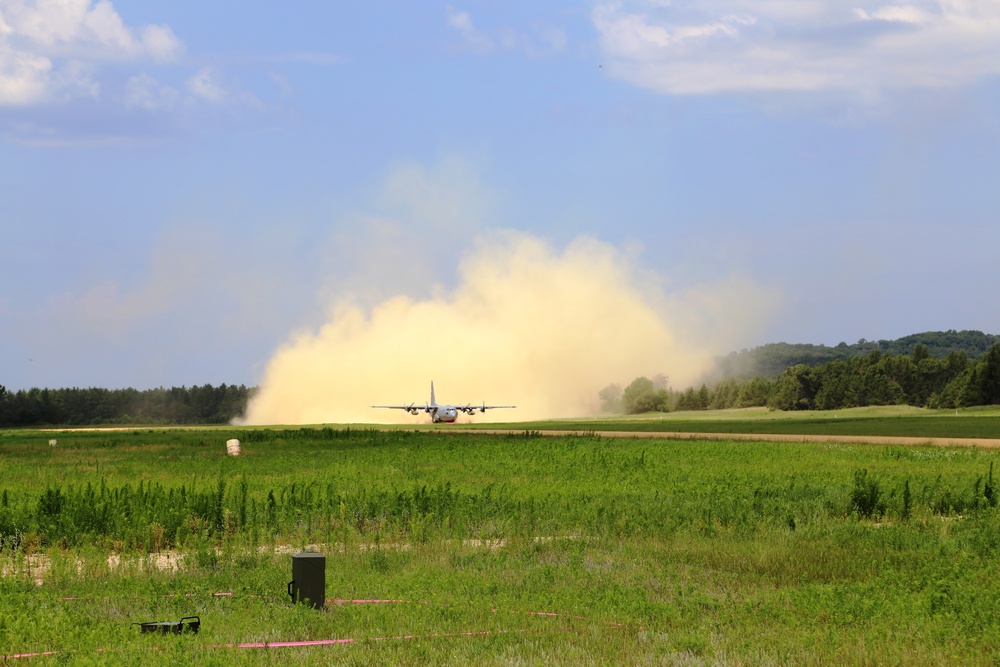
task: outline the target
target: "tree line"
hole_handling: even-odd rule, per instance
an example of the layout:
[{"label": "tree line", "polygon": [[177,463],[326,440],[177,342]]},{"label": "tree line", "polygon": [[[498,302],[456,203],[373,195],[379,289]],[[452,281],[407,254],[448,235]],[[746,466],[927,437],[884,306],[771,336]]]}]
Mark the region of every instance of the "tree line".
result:
[{"label": "tree line", "polygon": [[[750,378],[732,377],[680,391],[669,388],[666,376],[640,377],[624,388],[613,383],[599,393],[602,409],[613,414],[757,407],[785,410],[825,410],[876,405],[907,404],[920,407],[947,408],[1000,404],[1000,338],[979,332],[951,331],[919,334],[894,341],[860,342],[855,346],[765,346],[767,366],[779,360],[801,359],[772,376],[764,373]],[[8,390],[0,384],[0,427],[25,427],[51,425],[154,424],[223,424],[243,415],[254,389],[241,385],[203,386],[160,388],[146,390],[89,388]],[[817,363],[822,351],[835,351],[840,357]],[[912,353],[887,353],[883,349],[907,349],[912,345]]]},{"label": "tree line", "polygon": [[23,427],[51,425],[152,424],[182,425],[187,424],[223,424],[243,414],[254,389],[241,385],[206,385],[201,386],[160,388],[150,390],[87,388],[47,389],[35,388],[11,392],[0,384],[0,427]]},{"label": "tree line", "polygon": [[863,355],[812,366],[802,363],[787,368],[775,378],[760,376],[747,380],[730,378],[714,384],[678,391],[669,388],[663,375],[653,379],[639,377],[623,389],[619,385],[611,384],[599,393],[603,411],[632,414],[678,410],[701,410],[752,407],[766,407],[778,410],[828,410],[881,405],[907,405],[940,409],[1000,404],[1000,343],[994,343],[980,359],[972,361],[964,351],[953,351],[940,358],[932,355],[926,346],[917,343],[912,354],[887,354],[875,349]]},{"label": "tree line", "polygon": [[898,339],[871,341],[862,338],[857,343],[849,344],[842,342],[835,346],[805,344],[773,343],[733,353],[719,359],[716,379],[734,378],[744,380],[760,377],[776,378],[787,369],[798,364],[817,366],[835,361],[847,361],[853,358],[867,355],[874,351],[889,355],[914,354],[918,345],[925,347],[932,357],[942,358],[953,352],[964,352],[970,360],[980,360],[992,346],[1000,341],[1000,336],[989,334],[974,330],[955,331],[950,330],[942,332],[925,332],[906,336]]}]

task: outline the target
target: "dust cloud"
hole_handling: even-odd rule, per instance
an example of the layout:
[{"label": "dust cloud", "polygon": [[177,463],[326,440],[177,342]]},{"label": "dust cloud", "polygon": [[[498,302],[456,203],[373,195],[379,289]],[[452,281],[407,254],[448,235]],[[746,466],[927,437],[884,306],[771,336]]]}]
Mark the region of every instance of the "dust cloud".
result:
[{"label": "dust cloud", "polygon": [[296,333],[271,359],[245,417],[246,424],[415,423],[430,421],[428,415],[412,416],[401,410],[372,410],[371,405],[427,403],[432,379],[439,403],[517,404],[517,409],[475,413],[478,421],[506,421],[583,416],[597,411],[599,390],[613,382],[626,384],[639,375],[666,374],[674,387],[685,387],[709,373],[716,355],[731,350],[737,336],[768,310],[753,305],[769,302],[765,292],[736,279],[675,293],[663,288],[664,276],[639,268],[631,254],[591,238],[579,238],[560,252],[532,235],[509,231],[484,234],[459,266],[458,287],[422,300],[397,296],[369,309],[346,303],[334,307],[327,322],[316,331]]}]

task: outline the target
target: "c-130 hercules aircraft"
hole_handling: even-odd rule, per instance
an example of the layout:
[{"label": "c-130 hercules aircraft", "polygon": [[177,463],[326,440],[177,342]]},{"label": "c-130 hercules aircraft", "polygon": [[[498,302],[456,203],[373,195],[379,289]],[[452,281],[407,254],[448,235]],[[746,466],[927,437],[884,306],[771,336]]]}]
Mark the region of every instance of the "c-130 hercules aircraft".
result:
[{"label": "c-130 hercules aircraft", "polygon": [[487,409],[510,408],[517,408],[512,405],[475,405],[469,404],[465,406],[447,405],[436,405],[434,385],[432,380],[431,387],[430,402],[422,406],[412,403],[408,405],[392,405],[370,406],[373,408],[402,409],[413,415],[417,415],[421,411],[431,414],[432,423],[451,423],[455,422],[459,414],[463,412],[472,416],[477,410],[484,414]]}]

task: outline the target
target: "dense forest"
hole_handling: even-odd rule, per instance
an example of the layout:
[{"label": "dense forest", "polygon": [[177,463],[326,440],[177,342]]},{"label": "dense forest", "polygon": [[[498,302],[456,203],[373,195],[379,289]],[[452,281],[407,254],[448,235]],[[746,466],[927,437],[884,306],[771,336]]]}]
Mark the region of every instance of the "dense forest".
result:
[{"label": "dense forest", "polygon": [[207,384],[203,386],[160,388],[140,391],[132,388],[111,390],[102,388],[34,389],[10,392],[0,384],[0,427],[51,425],[148,424],[223,424],[243,414],[252,390],[242,385],[221,385],[217,387]]},{"label": "dense forest", "polygon": [[747,380],[728,378],[713,385],[679,391],[670,390],[662,377],[655,380],[639,377],[624,389],[612,384],[600,392],[603,410],[610,412],[639,413],[657,411],[718,409],[765,406],[776,410],[827,410],[878,405],[908,405],[933,408],[950,408],[1000,404],[1000,343],[995,343],[977,360],[973,360],[963,351],[952,351],[943,357],[934,357],[927,347],[918,343],[911,354],[888,354],[875,349],[862,356],[838,359],[814,366],[800,363],[786,369],[775,378],[757,377]]},{"label": "dense forest", "polygon": [[888,355],[913,355],[918,345],[923,346],[932,357],[943,358],[953,352],[964,352],[970,360],[978,360],[995,344],[1000,342],[1000,336],[988,334],[978,331],[960,331],[951,330],[944,332],[926,332],[907,336],[894,340],[870,341],[863,339],[854,344],[841,343],[832,347],[823,345],[775,343],[733,353],[719,359],[716,380],[727,379],[747,380],[758,377],[776,378],[787,369],[800,364],[813,367],[836,361],[848,361],[853,358],[863,356],[875,351]]}]

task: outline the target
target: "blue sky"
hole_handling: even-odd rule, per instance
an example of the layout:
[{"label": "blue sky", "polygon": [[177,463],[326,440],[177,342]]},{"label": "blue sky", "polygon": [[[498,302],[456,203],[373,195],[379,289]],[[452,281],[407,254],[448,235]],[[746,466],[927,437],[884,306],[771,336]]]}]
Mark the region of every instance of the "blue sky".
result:
[{"label": "blue sky", "polygon": [[739,282],[767,295],[756,318],[717,319],[730,350],[776,341],[823,343],[897,337],[925,330],[976,329],[1000,334],[996,257],[1000,238],[1000,3],[972,0],[885,2],[682,0],[298,3],[152,1],[0,0],[0,383],[11,389],[76,386],[135,387],[260,382],[274,352],[298,332],[314,331],[329,319],[331,306],[346,297],[372,307],[395,295],[426,300],[460,282],[460,266],[490,229],[519,230],[559,251],[583,236],[611,245],[668,294]]}]

